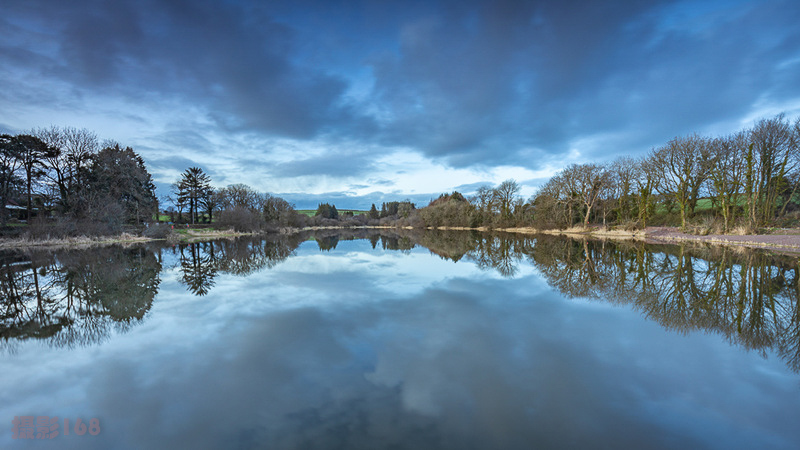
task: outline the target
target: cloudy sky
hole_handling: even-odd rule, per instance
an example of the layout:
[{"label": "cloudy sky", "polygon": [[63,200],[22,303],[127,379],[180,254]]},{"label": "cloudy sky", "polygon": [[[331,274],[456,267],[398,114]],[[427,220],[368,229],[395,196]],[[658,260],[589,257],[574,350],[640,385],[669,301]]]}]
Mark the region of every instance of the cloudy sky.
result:
[{"label": "cloudy sky", "polygon": [[4,3],[0,30],[0,131],[14,133],[52,125],[86,128],[136,149],[145,159],[162,193],[190,165],[207,170],[217,187],[239,182],[286,198],[301,208],[315,207],[318,201],[333,201],[340,208],[368,208],[371,202],[410,199],[420,203],[455,188],[467,194],[480,185],[516,178],[526,196],[556,171],[572,162],[607,161],[619,155],[639,155],[677,135],[697,132],[715,135],[746,128],[756,119],[784,111],[794,118],[800,113],[800,4],[796,1],[410,1],[338,1],[70,0],[12,0]]}]

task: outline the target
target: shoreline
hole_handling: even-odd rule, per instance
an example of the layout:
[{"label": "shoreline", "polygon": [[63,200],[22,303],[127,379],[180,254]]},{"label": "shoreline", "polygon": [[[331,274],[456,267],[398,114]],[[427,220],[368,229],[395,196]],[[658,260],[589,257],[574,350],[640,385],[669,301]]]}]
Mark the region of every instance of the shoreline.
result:
[{"label": "shoreline", "polygon": [[131,245],[150,242],[164,241],[168,243],[189,243],[210,240],[233,238],[249,235],[253,235],[257,233],[242,233],[231,230],[215,231],[204,231],[200,229],[183,229],[175,232],[169,238],[159,238],[133,235],[126,233],[114,236],[104,236],[94,237],[82,236],[54,239],[0,238],[0,250],[23,249],[29,248],[50,249],[65,248],[86,249],[97,246],[116,245]]},{"label": "shoreline", "polygon": [[[498,228],[476,227],[426,227],[427,230],[497,232],[532,235],[540,234],[605,240],[640,241],[653,244],[677,244],[684,242],[763,249],[769,249],[794,253],[800,253],[800,229],[783,229],[781,233],[742,235],[726,234],[695,235],[681,232],[677,227],[648,227],[642,230],[630,231],[575,227],[562,230],[555,229],[541,230],[529,227]],[[0,239],[0,250],[34,248],[90,248],[95,246],[116,245],[131,245],[149,242],[166,241],[173,244],[242,237],[273,233],[289,234],[307,231],[345,229],[397,229],[414,230],[414,227],[378,226],[347,227],[323,226],[296,228],[285,228],[272,232],[237,232],[233,230],[221,230],[187,229],[177,230],[168,238],[153,238],[123,233],[117,236],[93,237],[83,236],[59,239],[32,240],[23,238]]]},{"label": "shoreline", "polygon": [[523,234],[536,234],[559,235],[577,238],[585,237],[585,238],[609,240],[628,240],[641,241],[651,244],[677,244],[685,242],[725,246],[732,246],[759,249],[769,249],[795,253],[800,252],[800,229],[785,229],[785,234],[753,234],[749,235],[721,234],[697,235],[681,232],[678,227],[648,227],[643,230],[628,231],[616,230],[572,228],[564,230],[539,230],[531,228],[517,228],[495,229],[499,231]]}]

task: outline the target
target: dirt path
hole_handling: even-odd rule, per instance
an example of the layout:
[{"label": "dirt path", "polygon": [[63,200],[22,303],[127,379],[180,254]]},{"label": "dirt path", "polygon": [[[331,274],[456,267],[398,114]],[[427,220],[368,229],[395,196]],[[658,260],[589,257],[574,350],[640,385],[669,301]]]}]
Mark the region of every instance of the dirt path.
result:
[{"label": "dirt path", "polygon": [[787,229],[785,230],[780,230],[773,234],[745,235],[717,235],[713,234],[702,236],[683,233],[676,228],[672,227],[648,227],[645,231],[647,241],[654,242],[666,242],[687,241],[704,242],[722,244],[729,244],[761,248],[773,248],[800,252],[800,230]]}]

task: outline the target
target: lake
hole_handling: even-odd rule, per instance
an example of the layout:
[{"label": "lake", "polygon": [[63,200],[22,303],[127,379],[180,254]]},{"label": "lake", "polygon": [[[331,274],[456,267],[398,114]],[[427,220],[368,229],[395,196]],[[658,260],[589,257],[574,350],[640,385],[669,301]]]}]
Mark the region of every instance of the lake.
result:
[{"label": "lake", "polygon": [[326,231],[165,247],[154,244],[84,250],[32,250],[0,253],[0,440],[2,448],[347,448],[481,449],[576,448],[800,448],[800,259],[735,248],[575,240],[561,237],[400,230]]}]

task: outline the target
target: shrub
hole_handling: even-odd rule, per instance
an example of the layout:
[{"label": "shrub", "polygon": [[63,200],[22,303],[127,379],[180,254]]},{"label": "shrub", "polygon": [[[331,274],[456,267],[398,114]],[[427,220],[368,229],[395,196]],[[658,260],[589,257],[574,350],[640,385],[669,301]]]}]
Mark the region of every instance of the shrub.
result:
[{"label": "shrub", "polygon": [[122,231],[122,227],[119,221],[114,220],[100,221],[96,221],[88,219],[77,219],[70,217],[60,216],[55,218],[34,218],[26,230],[24,234],[28,239],[61,239],[80,236],[95,237],[118,235]]},{"label": "shrub", "polygon": [[240,206],[221,212],[219,215],[218,226],[221,228],[230,228],[240,232],[254,232],[262,229],[265,225],[263,217],[259,212]]},{"label": "shrub", "polygon": [[154,224],[145,228],[142,232],[142,236],[145,237],[155,239],[167,239],[173,232],[170,225],[164,224]]}]

